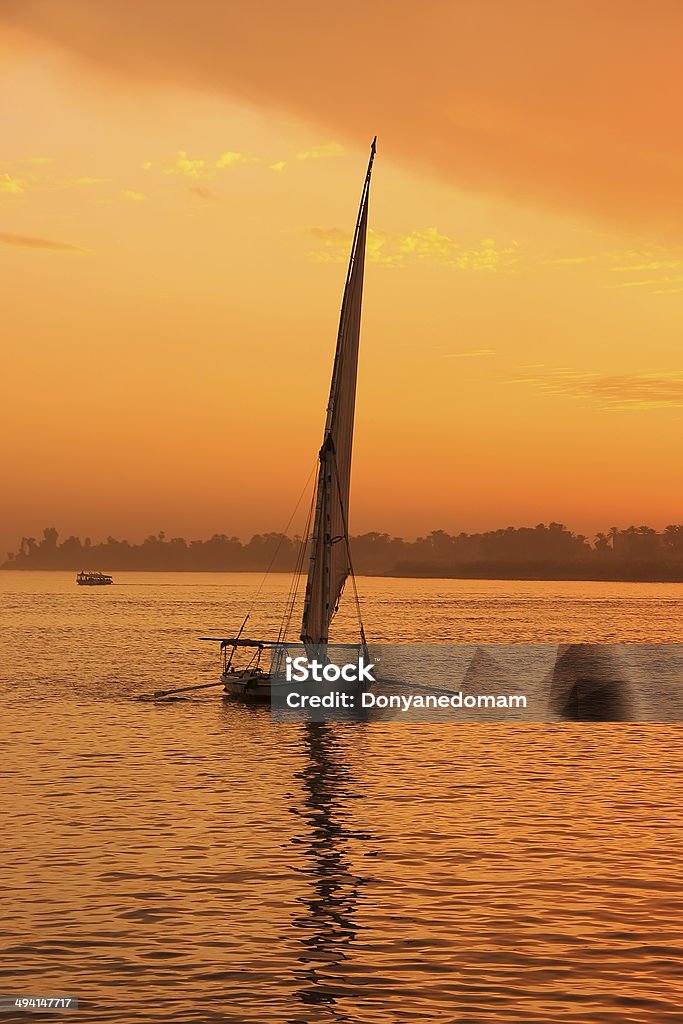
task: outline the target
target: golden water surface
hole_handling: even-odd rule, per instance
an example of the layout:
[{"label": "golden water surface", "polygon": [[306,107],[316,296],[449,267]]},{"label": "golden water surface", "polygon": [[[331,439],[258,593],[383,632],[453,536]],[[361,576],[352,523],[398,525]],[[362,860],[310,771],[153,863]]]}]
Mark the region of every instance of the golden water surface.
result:
[{"label": "golden water surface", "polygon": [[[75,1021],[278,1022],[444,1022],[502,1024],[668,1024],[683,1014],[680,861],[682,831],[680,725],[558,723],[412,724],[372,722],[317,725],[272,723],[268,710],[224,701],[210,688],[187,700],[164,704],[131,700],[136,693],[215,680],[216,650],[195,637],[235,631],[260,580],[250,575],[119,574],[112,588],[76,588],[72,573],[0,573],[0,672],[3,718],[0,992],[20,995],[71,994],[81,1000]],[[378,640],[453,642],[683,642],[679,586],[653,585],[362,579],[367,632]],[[249,629],[274,628],[289,580],[275,576],[259,595]]]}]

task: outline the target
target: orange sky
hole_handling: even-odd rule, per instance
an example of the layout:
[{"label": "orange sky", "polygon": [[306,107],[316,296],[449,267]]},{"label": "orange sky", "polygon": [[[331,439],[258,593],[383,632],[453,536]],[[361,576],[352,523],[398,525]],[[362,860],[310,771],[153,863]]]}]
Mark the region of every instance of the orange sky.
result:
[{"label": "orange sky", "polygon": [[680,523],[683,487],[679,453],[683,423],[683,264],[681,95],[683,10],[679,3],[577,2],[565,7],[527,0],[346,4],[148,0],[21,0],[1,8],[0,270],[3,287],[1,432],[4,493],[0,555],[47,524],[83,537],[236,534],[283,528],[313,464],[320,438],[347,253],[372,134],[379,136],[371,200],[351,519],[353,533],[376,528],[409,537],[437,528],[454,532],[558,519],[589,533],[612,525]]}]

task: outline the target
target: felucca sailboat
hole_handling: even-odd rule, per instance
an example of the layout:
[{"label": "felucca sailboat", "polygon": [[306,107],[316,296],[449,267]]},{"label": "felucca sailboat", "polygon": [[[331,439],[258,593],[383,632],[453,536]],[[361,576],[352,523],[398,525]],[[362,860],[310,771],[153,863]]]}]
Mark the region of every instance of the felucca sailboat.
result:
[{"label": "felucca sailboat", "polygon": [[[223,661],[221,678],[226,693],[252,699],[268,699],[275,684],[272,658],[282,654],[297,598],[310,536],[310,551],[300,633],[300,639],[310,657],[325,661],[331,621],[339,606],[346,581],[350,577],[358,617],[360,648],[368,654],[350,552],[348,520],[352,450],[370,183],[376,145],[374,138],[362,192],[344,290],[322,445],[320,449],[314,496],[278,638],[268,640],[252,639],[241,636],[247,619],[236,637],[220,640]],[[252,648],[251,662],[245,667],[237,667],[235,654]],[[267,668],[261,663],[264,650],[270,652],[271,664]]]}]

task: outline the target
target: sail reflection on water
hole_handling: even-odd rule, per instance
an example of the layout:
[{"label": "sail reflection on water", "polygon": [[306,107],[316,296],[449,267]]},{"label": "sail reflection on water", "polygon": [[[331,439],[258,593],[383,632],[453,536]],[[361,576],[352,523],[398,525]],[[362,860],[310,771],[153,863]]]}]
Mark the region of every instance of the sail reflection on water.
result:
[{"label": "sail reflection on water", "polygon": [[299,776],[302,786],[302,804],[292,811],[301,818],[302,834],[292,841],[295,845],[295,869],[305,874],[310,882],[310,894],[300,899],[300,911],[292,918],[292,925],[300,934],[302,968],[297,996],[305,1006],[324,1005],[327,1009],[326,1017],[342,1022],[350,1019],[337,1003],[348,995],[351,982],[345,978],[344,964],[349,958],[361,927],[358,922],[358,905],[363,889],[371,879],[355,872],[353,865],[352,846],[354,842],[369,840],[372,836],[355,828],[351,818],[349,803],[356,799],[355,782],[344,757],[335,727],[324,723],[310,723],[302,726],[302,743],[307,761]]}]

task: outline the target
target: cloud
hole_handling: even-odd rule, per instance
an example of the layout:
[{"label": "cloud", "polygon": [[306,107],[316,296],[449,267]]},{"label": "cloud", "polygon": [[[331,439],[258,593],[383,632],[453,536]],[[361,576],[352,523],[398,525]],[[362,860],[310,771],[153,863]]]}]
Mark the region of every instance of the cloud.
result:
[{"label": "cloud", "polygon": [[594,401],[609,409],[616,410],[640,410],[667,407],[683,407],[683,372],[660,372],[604,375],[580,372],[565,368],[548,369],[537,375],[510,379],[507,383],[532,385],[549,394],[566,396],[571,398]]},{"label": "cloud", "polygon": [[190,157],[186,151],[180,149],[172,160],[160,165],[155,164],[151,161],[146,161],[143,165],[143,170],[151,170],[159,166],[163,173],[169,175],[180,175],[193,178],[215,178],[218,171],[234,166],[241,163],[250,162],[252,158],[239,152],[224,152],[214,159],[209,160],[201,157]]},{"label": "cloud", "polygon": [[496,350],[488,348],[475,349],[475,350],[447,353],[443,355],[443,358],[461,358],[484,357],[491,357],[496,354]]},{"label": "cloud", "polygon": [[[317,241],[317,247],[310,255],[315,262],[326,263],[346,263],[349,258],[353,237],[351,233],[338,228],[330,228],[313,227],[306,229],[306,234]],[[388,235],[370,228],[367,233],[366,248],[366,262],[392,265],[404,262],[404,255],[387,248]]]},{"label": "cloud", "polygon": [[656,260],[649,262],[637,262],[630,265],[620,266],[614,266],[611,271],[620,273],[629,272],[656,271],[670,269],[683,269],[683,261],[679,260]]},{"label": "cloud", "polygon": [[125,198],[129,200],[138,202],[142,201],[146,201],[148,197],[143,193],[127,189],[121,189],[121,195]]},{"label": "cloud", "polygon": [[56,188],[64,190],[79,188],[85,188],[89,189],[97,185],[110,183],[111,179],[107,178],[85,175],[63,178],[44,175],[32,174],[31,179],[33,185],[49,189]]},{"label": "cloud", "polygon": [[[665,294],[683,291],[683,258],[663,246],[637,250],[618,250],[592,254],[540,260],[540,266],[581,270],[587,268],[596,282],[606,289],[644,289],[651,294]],[[600,280],[595,271],[601,271],[605,274]]]},{"label": "cloud", "polygon": [[683,276],[678,275],[676,276],[667,276],[660,278],[650,278],[639,280],[621,282],[617,284],[609,285],[606,287],[617,289],[623,289],[642,288],[652,294],[656,295],[665,294],[680,293],[683,289]]},{"label": "cloud", "polygon": [[67,187],[90,186],[98,184],[105,183],[109,180],[105,178],[85,175],[71,178],[62,179],[57,183],[62,187]]},{"label": "cloud", "polygon": [[550,266],[578,266],[593,263],[599,258],[597,255],[586,255],[582,256],[576,256],[547,259],[541,261],[543,265]]},{"label": "cloud", "polygon": [[683,33],[683,4],[662,0],[650,11],[638,0],[611,3],[483,0],[473,3],[375,1],[369,9],[364,0],[346,0],[343,17],[322,16],[319,0],[263,0],[259,4],[203,0],[183,0],[4,0],[2,16],[11,28],[29,32],[65,51],[88,73],[112,79],[112,72],[145,85],[210,90],[308,124],[316,124],[344,143],[366,147],[377,130],[380,156],[434,173],[454,186],[568,213],[572,211],[629,229],[650,230],[654,225],[679,240],[683,237],[680,198],[683,134],[675,129],[683,80],[679,41]]},{"label": "cloud", "polygon": [[79,246],[55,240],[38,237],[20,235],[9,233],[0,233],[0,244],[11,246],[61,251],[85,252],[86,250]]},{"label": "cloud", "polygon": [[427,256],[433,257],[435,256],[447,258],[455,253],[460,246],[454,239],[442,234],[433,226],[401,237],[398,241],[398,250],[404,254],[420,257]]},{"label": "cloud", "polygon": [[19,195],[27,193],[51,192],[85,188],[89,189],[99,185],[111,183],[112,179],[85,174],[66,177],[54,172],[49,165],[55,162],[52,157],[31,157],[15,163],[20,169],[19,174],[5,173],[0,175],[0,193]]},{"label": "cloud", "polygon": [[0,192],[12,194],[22,194],[25,190],[25,183],[13,177],[8,173],[0,174]]},{"label": "cloud", "polygon": [[655,286],[661,283],[657,278],[650,278],[639,280],[623,281],[607,285],[608,288],[627,288],[640,287]]},{"label": "cloud", "polygon": [[282,171],[286,166],[286,161],[279,161],[269,165],[269,169],[273,171],[278,172]]},{"label": "cloud", "polygon": [[217,169],[221,169],[232,166],[239,163],[245,162],[246,158],[244,155],[238,152],[225,152],[219,156],[214,165]]},{"label": "cloud", "polygon": [[[214,168],[208,166],[206,161],[201,158],[190,158],[186,151],[179,151],[173,161],[164,166],[164,173],[169,174],[179,174],[191,177],[199,177],[208,173],[214,172]],[[149,169],[154,165],[150,164],[145,164],[145,169]]]},{"label": "cloud", "polygon": [[337,228],[310,227],[306,229],[306,234],[317,241],[318,247],[311,255],[316,262],[341,262],[348,259],[352,240],[352,234]]},{"label": "cloud", "polygon": [[97,185],[110,183],[111,179],[87,174],[64,177],[57,173],[49,166],[55,162],[52,157],[30,157],[25,160],[16,161],[15,165],[19,168],[19,174],[14,174],[7,172],[0,174],[0,193],[13,194],[17,195],[38,190],[50,191],[83,188],[91,188]]},{"label": "cloud", "polygon": [[339,143],[333,142],[328,143],[312,147],[311,149],[299,152],[296,155],[298,160],[306,160],[340,156],[344,154],[344,149]]},{"label": "cloud", "polygon": [[[492,239],[483,239],[476,247],[463,248],[457,240],[440,232],[434,226],[402,235],[385,233],[369,229],[367,239],[367,262],[396,266],[424,262],[440,264],[460,270],[477,271],[481,270],[496,271],[513,269],[518,261],[517,243],[513,242],[501,247]],[[336,228],[324,228],[315,227],[307,229],[307,234],[318,241],[318,248],[311,254],[316,262],[344,262],[348,260],[352,238],[351,234]]]},{"label": "cloud", "polygon": [[[608,288],[619,289],[642,288],[654,295],[683,292],[683,259],[670,258],[668,253],[658,250],[644,253],[633,253],[625,260],[617,260],[611,268],[611,273],[619,275],[637,275],[629,279],[613,281],[607,284]],[[643,278],[642,274],[651,275]]]}]

